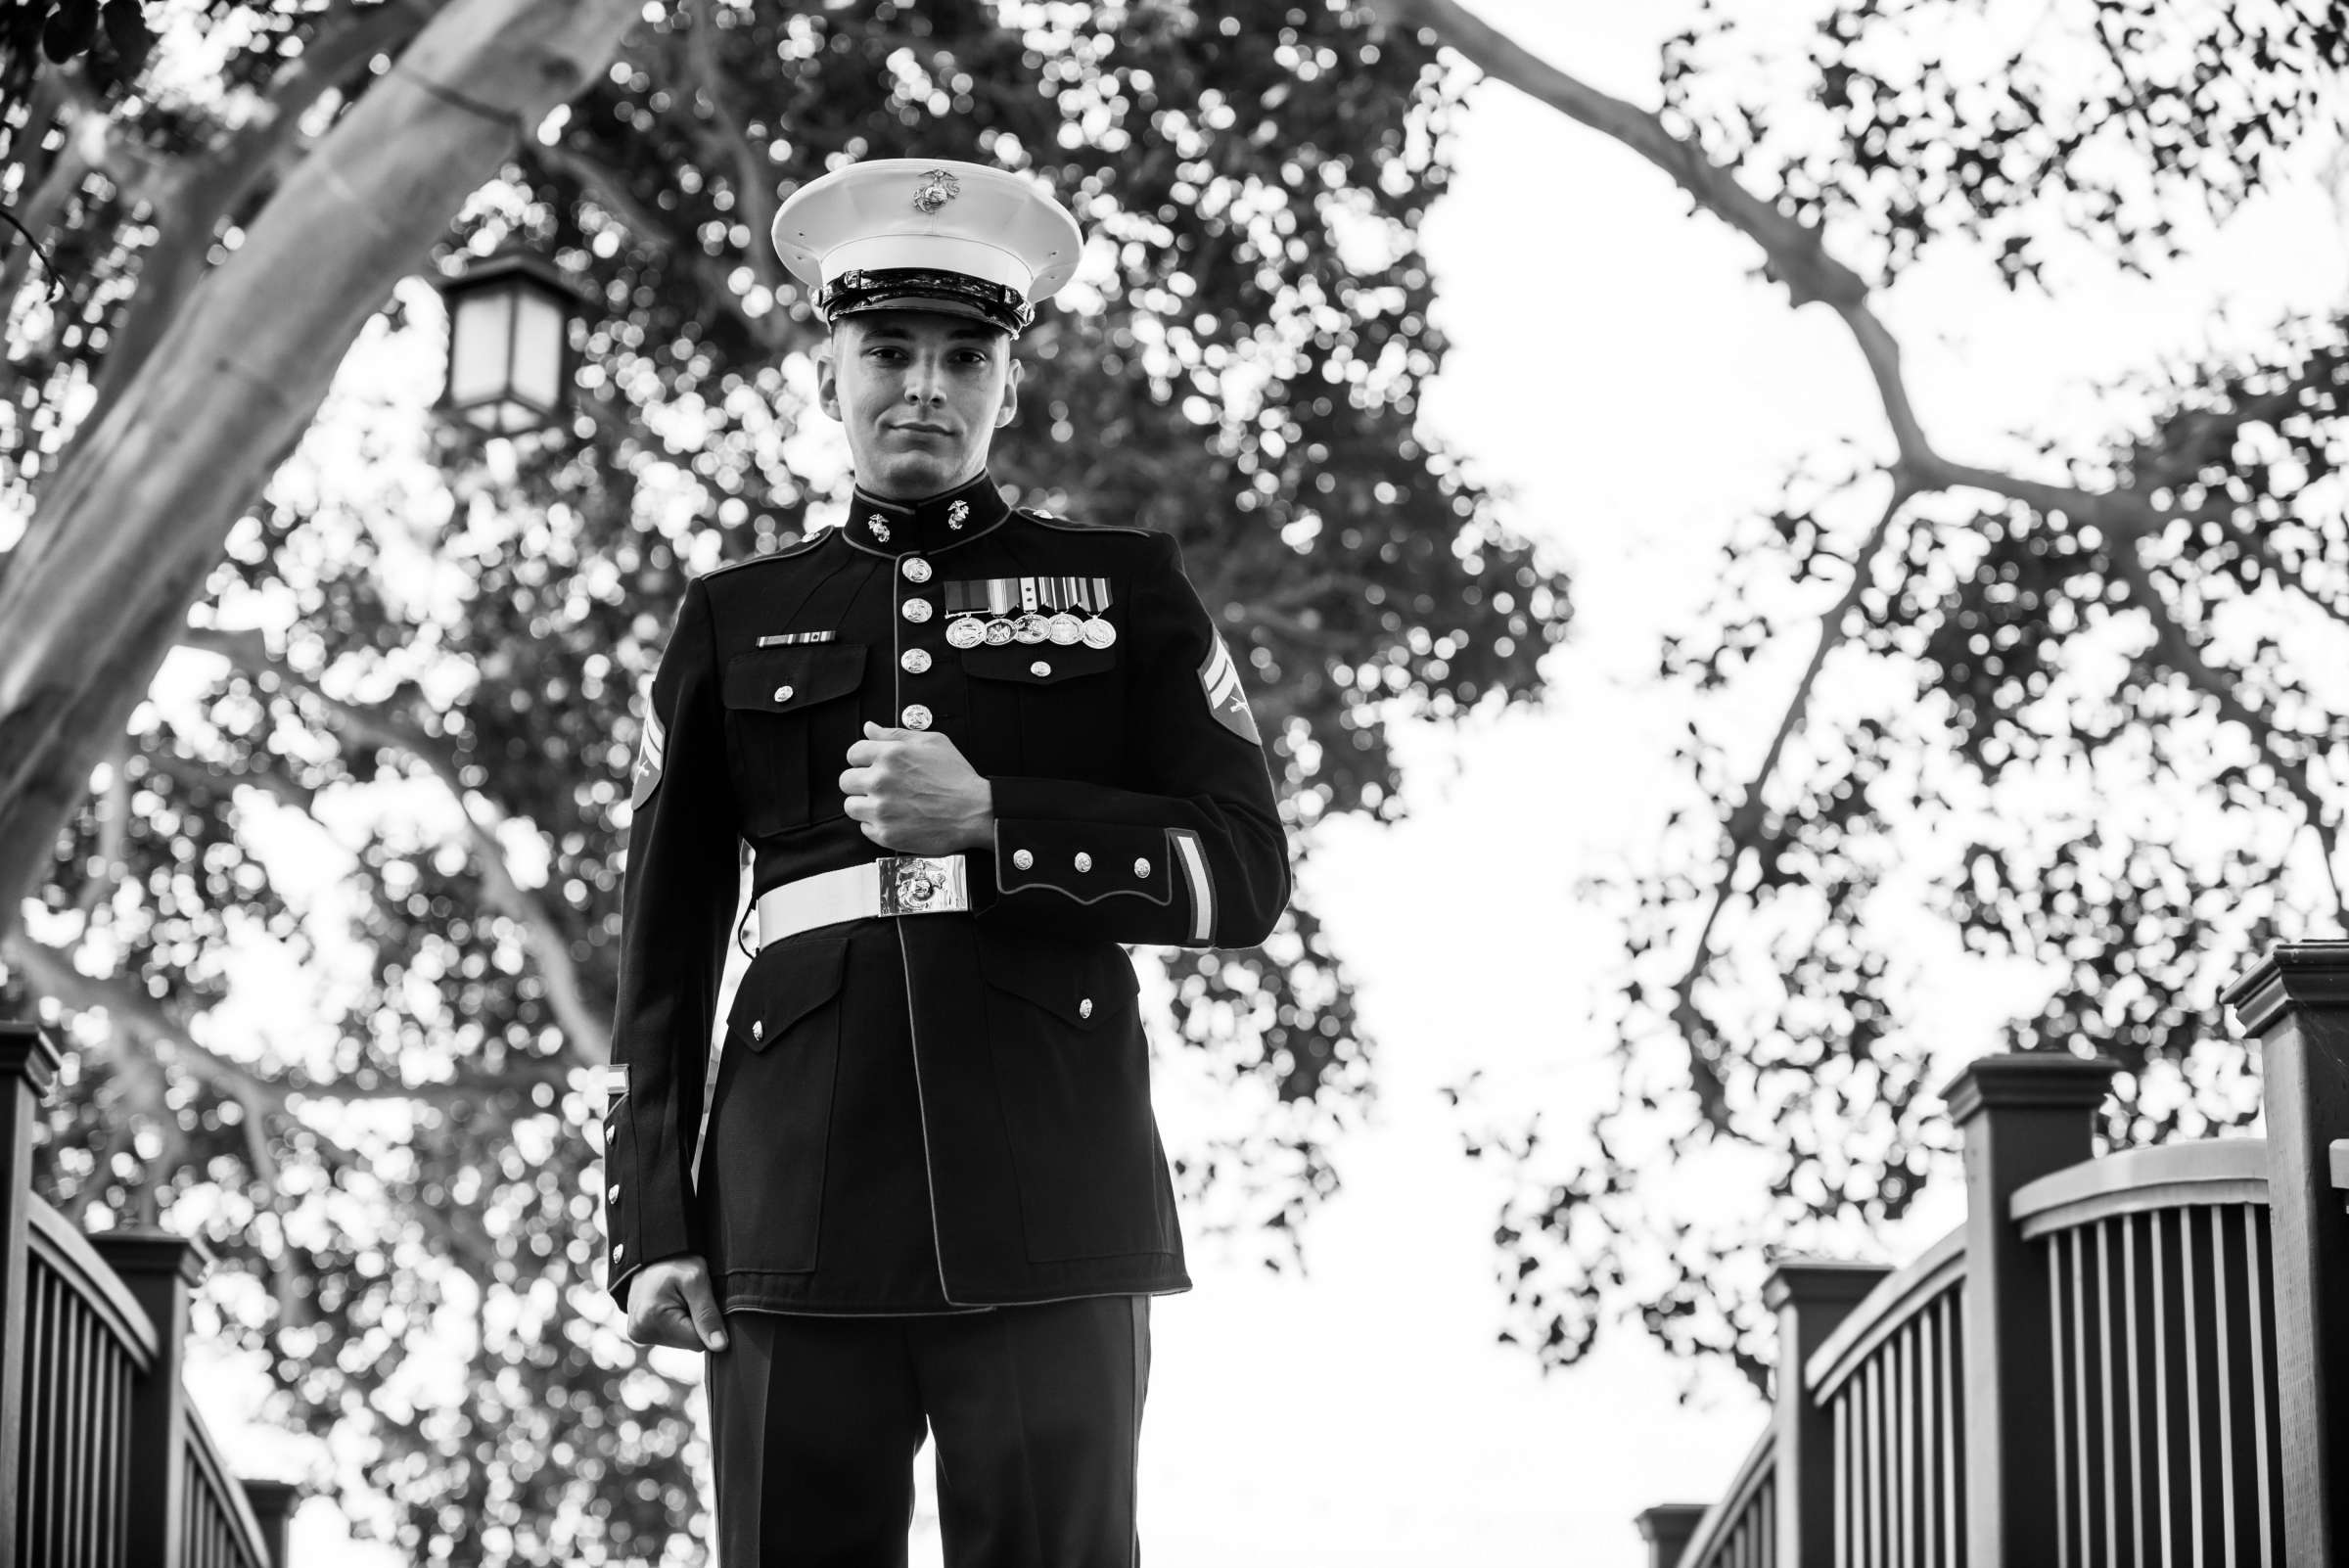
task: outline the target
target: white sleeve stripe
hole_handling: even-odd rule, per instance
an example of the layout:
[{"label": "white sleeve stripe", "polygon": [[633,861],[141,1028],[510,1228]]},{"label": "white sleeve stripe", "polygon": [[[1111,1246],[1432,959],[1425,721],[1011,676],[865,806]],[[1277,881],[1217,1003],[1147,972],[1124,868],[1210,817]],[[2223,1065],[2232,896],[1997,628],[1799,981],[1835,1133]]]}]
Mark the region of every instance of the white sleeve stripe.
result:
[{"label": "white sleeve stripe", "polygon": [[1195,833],[1188,830],[1171,829],[1171,835],[1187,878],[1193,905],[1192,942],[1207,942],[1214,927],[1214,894],[1207,866]]}]

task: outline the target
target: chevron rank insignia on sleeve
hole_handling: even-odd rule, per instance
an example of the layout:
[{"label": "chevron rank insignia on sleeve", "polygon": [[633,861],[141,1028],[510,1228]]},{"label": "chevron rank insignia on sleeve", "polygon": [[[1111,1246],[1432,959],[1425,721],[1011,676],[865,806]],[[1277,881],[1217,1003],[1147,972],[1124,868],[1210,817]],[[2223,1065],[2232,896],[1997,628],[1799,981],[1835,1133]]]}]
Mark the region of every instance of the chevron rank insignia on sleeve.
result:
[{"label": "chevron rank insignia on sleeve", "polygon": [[1220,632],[1208,657],[1198,670],[1198,676],[1213,716],[1226,729],[1253,744],[1262,744],[1259,732],[1248,705],[1238,669]]},{"label": "chevron rank insignia on sleeve", "polygon": [[640,808],[658,787],[662,777],[666,738],[666,732],[658,715],[648,711],[642,732],[639,753],[634,765],[630,803],[632,808]]}]

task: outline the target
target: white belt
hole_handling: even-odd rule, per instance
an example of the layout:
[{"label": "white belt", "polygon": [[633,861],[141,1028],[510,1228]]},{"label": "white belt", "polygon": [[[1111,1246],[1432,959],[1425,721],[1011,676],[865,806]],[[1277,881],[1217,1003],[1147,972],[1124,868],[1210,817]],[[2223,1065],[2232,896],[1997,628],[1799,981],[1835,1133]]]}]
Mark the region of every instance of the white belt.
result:
[{"label": "white belt", "polygon": [[835,923],[871,917],[967,911],[970,906],[965,860],[957,854],[934,857],[893,855],[778,885],[761,896],[756,904],[760,947],[798,933]]}]

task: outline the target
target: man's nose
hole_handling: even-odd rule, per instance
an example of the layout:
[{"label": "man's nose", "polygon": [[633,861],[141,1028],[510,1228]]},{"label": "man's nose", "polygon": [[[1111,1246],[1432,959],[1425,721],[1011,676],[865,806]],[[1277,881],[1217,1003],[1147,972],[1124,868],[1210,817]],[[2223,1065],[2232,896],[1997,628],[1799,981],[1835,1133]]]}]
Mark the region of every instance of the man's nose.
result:
[{"label": "man's nose", "polygon": [[933,404],[944,400],[944,379],[942,367],[926,359],[916,361],[909,370],[904,383],[906,400],[916,404]]}]

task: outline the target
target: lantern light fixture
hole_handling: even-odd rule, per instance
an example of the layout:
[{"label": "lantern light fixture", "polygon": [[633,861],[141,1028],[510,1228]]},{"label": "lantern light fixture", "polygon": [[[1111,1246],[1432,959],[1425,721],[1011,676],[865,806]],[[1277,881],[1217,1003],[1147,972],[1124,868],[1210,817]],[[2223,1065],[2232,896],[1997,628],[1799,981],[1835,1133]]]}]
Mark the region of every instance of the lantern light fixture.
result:
[{"label": "lantern light fixture", "polygon": [[565,425],[574,368],[569,327],[579,299],[562,272],[543,256],[528,250],[508,248],[436,281],[449,317],[448,369],[438,408],[486,436],[509,438]]}]

